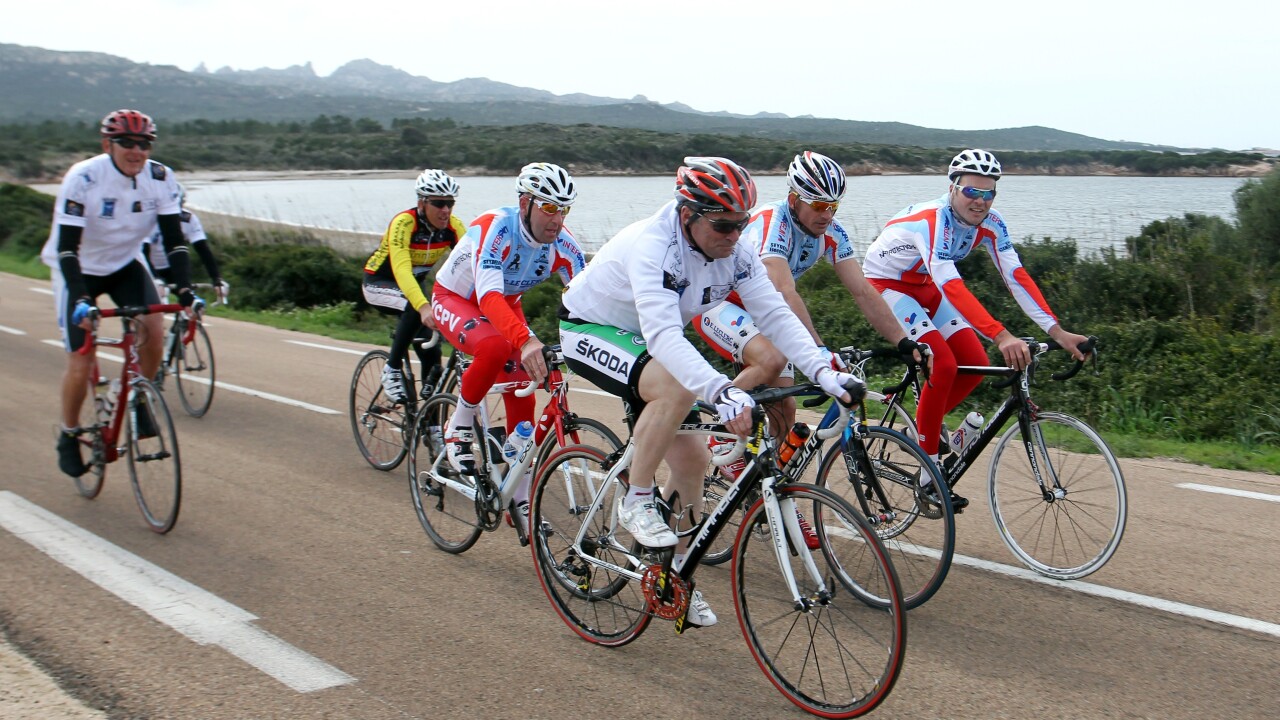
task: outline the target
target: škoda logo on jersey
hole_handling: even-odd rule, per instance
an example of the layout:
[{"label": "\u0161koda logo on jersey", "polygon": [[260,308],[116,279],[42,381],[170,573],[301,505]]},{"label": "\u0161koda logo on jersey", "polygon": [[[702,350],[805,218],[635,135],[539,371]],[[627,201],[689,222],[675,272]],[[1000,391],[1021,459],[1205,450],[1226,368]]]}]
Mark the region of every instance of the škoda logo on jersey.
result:
[{"label": "\u0161koda logo on jersey", "polygon": [[625,376],[629,376],[630,370],[630,357],[616,354],[609,349],[596,345],[586,338],[578,340],[576,348],[579,359],[611,372]]}]

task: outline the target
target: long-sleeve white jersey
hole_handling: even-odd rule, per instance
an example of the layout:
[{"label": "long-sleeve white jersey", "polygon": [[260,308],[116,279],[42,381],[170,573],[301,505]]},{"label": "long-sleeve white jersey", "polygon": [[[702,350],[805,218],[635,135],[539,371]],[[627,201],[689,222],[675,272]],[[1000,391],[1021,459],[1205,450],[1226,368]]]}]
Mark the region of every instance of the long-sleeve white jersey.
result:
[{"label": "long-sleeve white jersey", "polygon": [[584,321],[617,327],[640,335],[646,341],[648,352],[686,388],[710,403],[731,381],[708,364],[685,337],[682,329],[696,316],[715,306],[735,290],[760,329],[803,373],[814,378],[827,362],[800,321],[795,317],[769,279],[754,246],[740,240],[729,257],[712,261],[695,249],[681,227],[674,199],[651,217],[632,224],[605,243],[583,271],[570,282],[562,300],[570,315]]}]

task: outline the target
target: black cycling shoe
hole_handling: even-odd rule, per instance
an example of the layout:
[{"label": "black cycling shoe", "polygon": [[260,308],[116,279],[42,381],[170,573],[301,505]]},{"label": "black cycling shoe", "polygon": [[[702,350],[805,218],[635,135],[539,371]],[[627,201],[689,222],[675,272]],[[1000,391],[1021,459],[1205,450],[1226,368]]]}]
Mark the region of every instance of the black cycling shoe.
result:
[{"label": "black cycling shoe", "polygon": [[59,459],[59,468],[65,474],[74,478],[84,475],[89,469],[83,461],[80,448],[80,443],[75,433],[70,433],[63,431],[59,435],[56,447]]},{"label": "black cycling shoe", "polygon": [[967,498],[960,496],[953,492],[951,492],[951,501],[953,508],[953,514],[959,514],[969,505],[969,501]]},{"label": "black cycling shoe", "polygon": [[150,412],[144,403],[139,403],[134,412],[136,420],[137,439],[146,439],[155,437],[157,434]]}]

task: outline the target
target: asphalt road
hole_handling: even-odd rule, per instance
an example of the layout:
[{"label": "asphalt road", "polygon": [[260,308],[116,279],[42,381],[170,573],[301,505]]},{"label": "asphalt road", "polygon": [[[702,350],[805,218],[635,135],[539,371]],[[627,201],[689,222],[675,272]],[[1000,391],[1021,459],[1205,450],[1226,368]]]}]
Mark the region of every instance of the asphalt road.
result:
[{"label": "asphalt road", "polygon": [[[188,418],[173,400],[184,469],[184,501],[176,530],[162,538],[145,529],[132,497],[123,463],[110,467],[102,496],[86,502],[57,470],[53,446],[57,391],[63,366],[47,283],[2,275],[0,293],[0,625],[12,642],[85,700],[119,718],[249,718],[806,718],[774,690],[752,661],[737,625],[725,568],[700,569],[699,586],[720,615],[720,625],[678,636],[661,621],[629,647],[607,651],[582,642],[556,617],[535,579],[530,555],[504,526],[458,557],[435,550],[416,522],[403,468],[385,474],[367,467],[355,448],[345,411],[351,371],[365,346],[214,318],[211,325],[220,382],[277,396],[277,400],[220,387],[205,419]],[[980,502],[958,518],[958,554],[995,565],[957,565],[935,599],[911,613],[906,667],[893,693],[873,716],[887,718],[1275,718],[1280,708],[1280,478],[1158,461],[1124,461],[1131,510],[1125,540],[1109,565],[1083,582],[1046,584],[1021,578]],[[574,410],[607,421],[620,417],[618,402],[574,392]],[[1242,496],[1178,487],[1187,483],[1247,492]]]}]

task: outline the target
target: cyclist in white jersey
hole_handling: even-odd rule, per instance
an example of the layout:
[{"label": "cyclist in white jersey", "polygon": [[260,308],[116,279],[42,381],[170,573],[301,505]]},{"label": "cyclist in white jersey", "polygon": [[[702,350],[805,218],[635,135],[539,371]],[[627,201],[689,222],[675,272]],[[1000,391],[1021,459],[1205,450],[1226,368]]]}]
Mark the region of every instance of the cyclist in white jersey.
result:
[{"label": "cyclist in white jersey", "polygon": [[[148,158],[157,133],[153,119],[137,110],[120,109],[105,116],[100,129],[103,154],[73,165],[64,177],[55,202],[51,232],[40,257],[50,267],[57,314],[68,362],[61,389],[62,430],[57,443],[60,470],[76,478],[86,472],[76,436],[81,408],[85,400],[92,358],[76,352],[83,346],[97,296],[107,293],[117,306],[159,303],[159,298],[140,251],[144,241],[159,222],[181,303],[188,307],[202,303],[190,288],[188,248],[182,236],[177,183],[170,168]],[[158,369],[163,350],[163,317],[158,314],[141,317],[140,365],[144,376],[152,377]],[[144,435],[155,430],[148,427],[149,413],[139,414],[139,432]]]},{"label": "cyclist in white jersey", "polygon": [[[473,361],[461,378],[458,403],[445,432],[446,454],[452,466],[462,473],[474,473],[474,419],[479,405],[501,374],[510,381],[528,378],[540,383],[547,375],[542,342],[530,331],[521,302],[523,293],[557,273],[565,285],[584,268],[585,255],[563,222],[578,194],[572,177],[558,165],[540,162],[525,165],[517,179],[518,204],[484,212],[473,221],[437,273],[432,298],[435,328],[458,350],[473,356]],[[520,421],[533,421],[535,397],[518,397],[512,391],[504,394],[508,435]],[[527,517],[529,478],[527,474],[513,498],[522,520]]]},{"label": "cyclist in white jersey", "polygon": [[[754,248],[739,239],[756,198],[756,187],[747,171],[728,159],[713,157],[688,157],[678,172],[674,198],[651,217],[632,224],[605,243],[584,271],[570,282],[561,302],[561,345],[569,367],[620,398],[638,415],[634,430],[635,452],[629,471],[629,490],[619,501],[619,522],[644,546],[675,547],[679,540],[659,515],[654,499],[655,473],[664,457],[672,473],[666,495],[677,493],[695,517],[701,512],[702,472],[709,460],[707,445],[695,436],[677,436],[676,430],[697,397],[715,405],[729,431],[742,435],[750,431],[752,399],[712,367],[683,335],[686,324],[736,291],[764,334],[832,396],[849,400],[846,390],[860,386],[855,377],[835,370],[772,284]],[[700,627],[714,624],[717,619],[699,592],[694,592],[687,621]]]},{"label": "cyclist in white jersey", "polygon": [[[229,285],[223,279],[199,217],[185,208],[186,191],[182,184],[178,182],[181,226],[184,238],[200,257],[216,293],[216,300],[225,301],[229,294]],[[150,237],[143,244],[143,255],[153,276],[162,284],[172,284],[173,280],[167,255],[162,240],[162,233],[158,225]],[[158,285],[158,292],[163,296],[166,292]]]},{"label": "cyclist in white jersey", "polygon": [[[797,292],[796,281],[825,257],[872,327],[905,354],[922,363],[922,349],[904,333],[885,302],[863,276],[852,242],[835,215],[846,188],[845,170],[830,157],[806,150],[794,157],[788,169],[788,197],[757,209],[741,238],[757,249],[768,276],[814,340],[841,370],[838,358],[830,353],[813,323],[805,302]],[[695,320],[696,331],[725,359],[745,366],[734,384],[749,389],[762,384],[792,386],[795,371],[773,344],[760,332],[737,297],[733,295]],[[785,435],[795,420],[795,400],[789,397],[778,405],[779,421],[772,428],[776,435]]]}]

